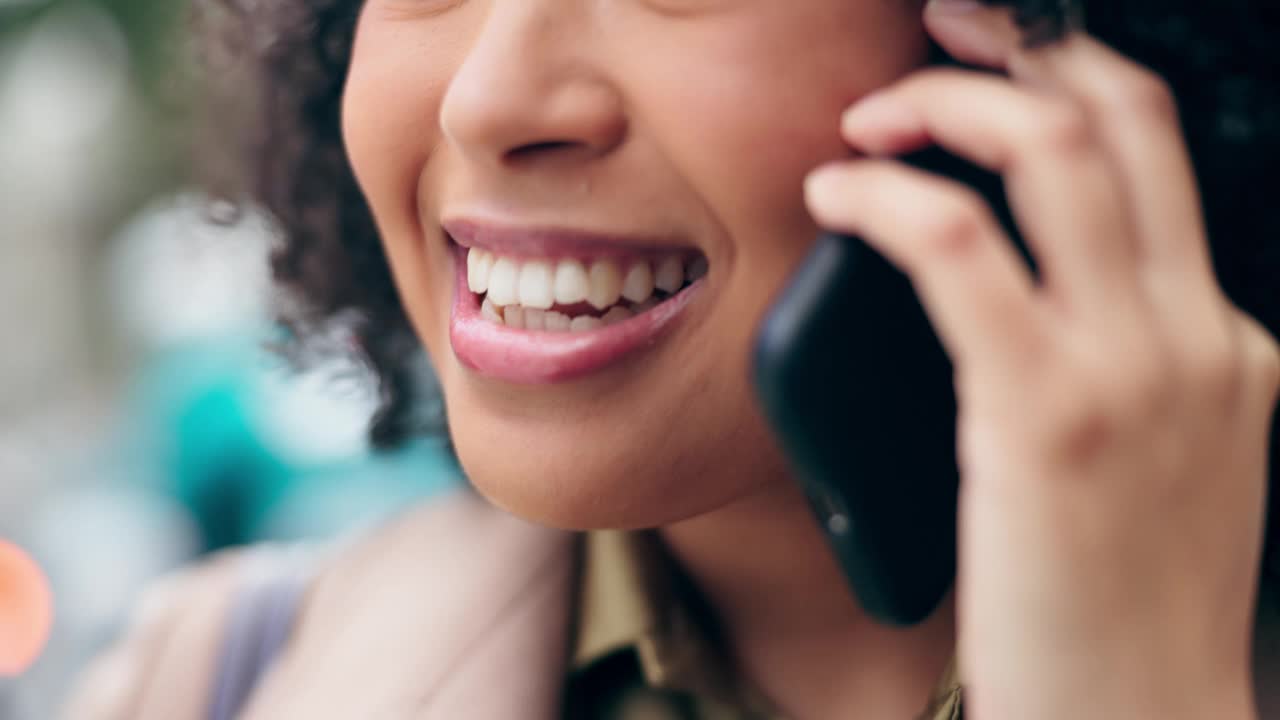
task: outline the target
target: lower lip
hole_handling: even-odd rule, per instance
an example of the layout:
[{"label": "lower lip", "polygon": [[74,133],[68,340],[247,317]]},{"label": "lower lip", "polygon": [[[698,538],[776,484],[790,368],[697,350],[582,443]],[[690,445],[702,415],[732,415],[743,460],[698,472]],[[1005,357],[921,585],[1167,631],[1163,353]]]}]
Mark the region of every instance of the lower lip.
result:
[{"label": "lower lip", "polygon": [[541,332],[512,329],[482,318],[479,298],[468,289],[465,256],[459,251],[455,255],[456,279],[450,329],[452,346],[455,354],[463,365],[482,375],[513,383],[533,385],[558,383],[578,379],[616,364],[632,354],[654,345],[675,325],[703,285],[703,281],[697,282],[648,311],[627,320],[599,329],[582,332]]}]

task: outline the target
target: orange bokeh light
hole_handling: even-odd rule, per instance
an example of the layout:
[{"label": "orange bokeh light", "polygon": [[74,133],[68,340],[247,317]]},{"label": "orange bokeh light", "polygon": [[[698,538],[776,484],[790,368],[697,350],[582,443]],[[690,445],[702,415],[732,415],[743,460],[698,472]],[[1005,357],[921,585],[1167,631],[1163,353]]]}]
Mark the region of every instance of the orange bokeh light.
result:
[{"label": "orange bokeh light", "polygon": [[39,657],[48,639],[53,623],[53,598],[46,576],[28,554],[12,544],[0,540],[0,677],[20,675],[30,668]]}]

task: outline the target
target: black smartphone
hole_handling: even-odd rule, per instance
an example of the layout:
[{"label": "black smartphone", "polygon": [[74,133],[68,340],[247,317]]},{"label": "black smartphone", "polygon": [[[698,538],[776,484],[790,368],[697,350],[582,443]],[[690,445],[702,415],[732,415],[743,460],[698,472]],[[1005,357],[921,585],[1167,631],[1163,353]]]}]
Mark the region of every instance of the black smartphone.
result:
[{"label": "black smartphone", "polygon": [[[821,238],[762,322],[754,352],[754,381],[766,415],[782,445],[856,597],[869,614],[887,625],[910,626],[930,617],[953,585],[956,567],[956,521],[959,475],[956,454],[957,406],[949,361],[908,279],[861,239],[827,234]],[[902,158],[911,165],[965,182],[986,197],[1012,236],[1016,238],[1000,178],[938,149],[930,149]],[[1025,244],[1015,239],[1028,262]]]}]

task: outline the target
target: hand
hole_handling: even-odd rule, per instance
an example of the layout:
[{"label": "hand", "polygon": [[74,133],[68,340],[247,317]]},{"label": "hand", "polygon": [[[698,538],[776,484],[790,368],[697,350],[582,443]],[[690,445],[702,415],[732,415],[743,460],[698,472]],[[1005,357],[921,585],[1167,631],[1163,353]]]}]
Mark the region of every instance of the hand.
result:
[{"label": "hand", "polygon": [[[930,32],[954,57],[1004,71],[1004,76],[948,69],[925,69],[855,105],[843,120],[844,137],[867,157],[820,169],[809,179],[807,200],[816,219],[829,229],[861,235],[911,277],[955,365],[961,411],[959,443],[962,474],[958,600],[960,656],[968,715],[981,720],[1076,718],[1254,718],[1249,651],[1264,520],[1267,437],[1280,383],[1280,350],[1260,326],[1229,303],[1213,275],[1198,190],[1170,91],[1158,77],[1082,33],[1043,49],[1026,49],[1007,11],[938,0],[925,13]],[[1041,277],[1034,279],[982,199],[965,187],[886,158],[934,143],[1003,175],[1016,220],[1039,264]]]}]

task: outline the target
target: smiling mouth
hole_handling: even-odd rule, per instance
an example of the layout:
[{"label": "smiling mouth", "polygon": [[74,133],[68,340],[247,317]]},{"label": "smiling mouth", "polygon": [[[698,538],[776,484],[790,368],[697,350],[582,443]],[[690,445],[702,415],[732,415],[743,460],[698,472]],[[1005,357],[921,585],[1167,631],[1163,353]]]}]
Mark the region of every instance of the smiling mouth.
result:
[{"label": "smiling mouth", "polygon": [[487,376],[518,383],[541,384],[570,380],[604,368],[641,349],[653,346],[690,305],[710,270],[706,257],[693,250],[670,247],[669,243],[653,245],[567,231],[519,230],[456,222],[444,228],[454,248],[457,279],[450,331],[454,353],[464,365]]},{"label": "smiling mouth", "polygon": [[512,329],[539,332],[587,332],[630,320],[656,308],[706,275],[708,268],[705,258],[672,253],[654,259],[642,257],[625,260],[606,258],[586,261],[576,258],[521,258],[474,247],[465,250],[468,289],[481,301],[481,318]]}]

